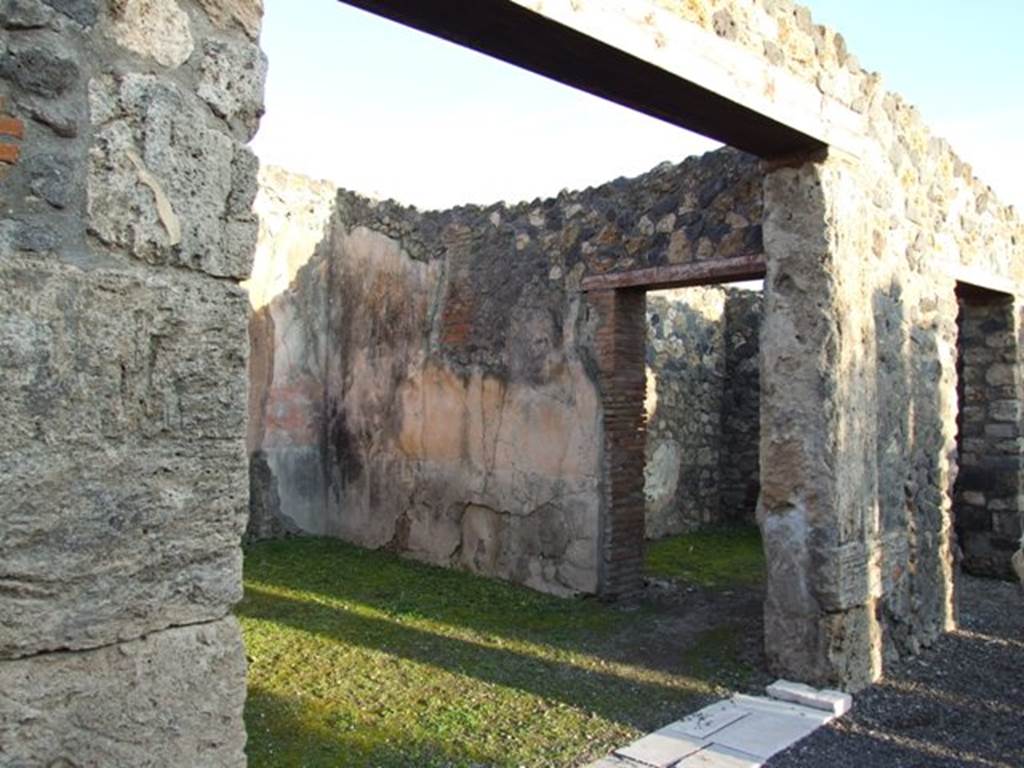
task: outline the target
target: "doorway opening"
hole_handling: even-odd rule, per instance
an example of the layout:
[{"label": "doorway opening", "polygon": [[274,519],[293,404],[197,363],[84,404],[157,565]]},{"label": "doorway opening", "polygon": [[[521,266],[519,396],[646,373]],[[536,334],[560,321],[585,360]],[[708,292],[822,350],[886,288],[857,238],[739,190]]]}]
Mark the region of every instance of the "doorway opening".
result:
[{"label": "doorway opening", "polygon": [[646,513],[645,535],[650,540],[711,526],[754,525],[759,485],[759,435],[760,431],[759,338],[763,304],[760,283],[693,287],[647,293],[646,401],[647,437],[645,477]]},{"label": "doorway opening", "polygon": [[1014,312],[1014,298],[1010,295],[961,283],[957,285],[958,315],[958,471],[954,492],[954,523],[964,570],[974,575],[1013,579],[1011,557],[1021,544],[1022,499],[1021,416],[1019,351]]},{"label": "doorway opening", "polygon": [[645,500],[646,571],[649,582],[691,590],[701,588],[731,594],[738,592],[748,598],[732,609],[732,613],[759,613],[764,574],[764,553],[755,515],[759,491],[760,383],[759,347],[763,302],[763,282],[700,286],[647,293],[646,430]]}]

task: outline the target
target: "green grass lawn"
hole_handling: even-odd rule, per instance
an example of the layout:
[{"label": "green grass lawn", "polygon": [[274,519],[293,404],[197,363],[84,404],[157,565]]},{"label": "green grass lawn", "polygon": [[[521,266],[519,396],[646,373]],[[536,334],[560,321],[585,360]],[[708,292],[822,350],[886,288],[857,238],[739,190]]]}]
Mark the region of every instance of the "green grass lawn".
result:
[{"label": "green grass lawn", "polygon": [[[626,609],[588,599],[564,600],[469,574],[417,564],[384,552],[369,552],[334,540],[296,539],[249,546],[245,563],[246,597],[238,608],[249,658],[249,695],[246,711],[250,766],[357,766],[364,768],[455,766],[576,766],[694,709],[722,690],[700,647],[673,649],[668,659],[642,628],[656,623],[657,609],[649,605]],[[715,642],[706,655],[729,653],[728,643]]]},{"label": "green grass lawn", "polygon": [[754,586],[763,583],[765,564],[759,529],[751,525],[712,526],[690,533],[650,542],[647,549],[646,570],[649,574],[707,588],[718,589]]}]

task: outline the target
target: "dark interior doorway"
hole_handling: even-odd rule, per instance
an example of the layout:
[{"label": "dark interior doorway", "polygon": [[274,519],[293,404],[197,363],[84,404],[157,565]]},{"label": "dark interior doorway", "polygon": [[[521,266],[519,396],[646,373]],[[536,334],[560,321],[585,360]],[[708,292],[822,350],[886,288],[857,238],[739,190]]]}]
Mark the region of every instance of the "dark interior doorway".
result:
[{"label": "dark interior doorway", "polygon": [[1012,295],[958,283],[958,432],[957,443],[959,468],[954,493],[954,523],[964,570],[972,574],[1001,578],[1012,578],[1010,559],[1021,539],[1022,452],[1019,354]]}]

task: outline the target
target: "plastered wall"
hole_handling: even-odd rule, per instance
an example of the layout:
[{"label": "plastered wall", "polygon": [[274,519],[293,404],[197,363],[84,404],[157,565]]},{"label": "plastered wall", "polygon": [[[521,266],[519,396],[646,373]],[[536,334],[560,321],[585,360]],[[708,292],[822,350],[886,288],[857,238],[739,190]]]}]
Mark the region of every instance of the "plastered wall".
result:
[{"label": "plastered wall", "polygon": [[[276,536],[293,531],[341,537],[367,547],[388,547],[432,563],[465,568],[560,594],[599,591],[603,504],[603,426],[592,340],[599,320],[584,300],[579,286],[584,275],[695,259],[747,256],[760,251],[758,165],[753,159],[728,150],[593,189],[511,207],[502,204],[427,213],[341,191],[331,203],[328,187],[277,170],[265,170],[257,207],[264,222],[253,281],[250,448],[254,494],[251,533]],[[646,336],[640,327],[635,345],[642,352]]]}]

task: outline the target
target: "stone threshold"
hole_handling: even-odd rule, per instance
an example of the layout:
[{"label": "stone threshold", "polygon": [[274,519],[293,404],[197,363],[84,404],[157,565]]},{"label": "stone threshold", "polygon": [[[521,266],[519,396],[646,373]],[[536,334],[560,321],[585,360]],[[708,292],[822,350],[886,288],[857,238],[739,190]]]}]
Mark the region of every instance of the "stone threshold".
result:
[{"label": "stone threshold", "polygon": [[772,757],[826,724],[847,713],[852,705],[852,697],[845,693],[780,680],[766,687],[767,698],[739,694],[711,705],[617,750],[586,768],[758,768]]}]

